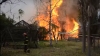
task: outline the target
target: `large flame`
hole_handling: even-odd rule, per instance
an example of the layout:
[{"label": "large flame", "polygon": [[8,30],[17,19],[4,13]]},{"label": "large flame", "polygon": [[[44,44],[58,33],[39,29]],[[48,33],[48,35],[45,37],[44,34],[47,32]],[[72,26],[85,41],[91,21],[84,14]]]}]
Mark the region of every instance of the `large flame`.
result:
[{"label": "large flame", "polygon": [[[52,24],[56,24],[55,25],[59,27],[55,29],[54,30],[52,26],[52,34],[53,36],[52,37],[54,37],[59,40],[60,39],[62,38],[59,36],[59,32],[62,32],[61,28],[62,30],[62,26],[60,22],[59,21],[58,17],[62,15],[59,15],[58,10],[61,6],[63,2],[63,0],[50,0],[52,1],[51,4],[51,10],[49,5],[48,7],[47,12],[46,14],[41,14],[37,17],[38,23],[39,21],[39,26],[45,27],[45,28],[49,29],[49,21],[50,17],[49,17],[51,12],[52,16],[51,18],[52,20]],[[65,18],[67,19],[63,21],[65,22],[63,28],[64,29],[66,33],[64,34],[64,38],[73,37],[74,38],[78,38],[78,32],[79,26],[77,25],[79,25],[77,21],[76,21],[74,17],[66,16]],[[46,40],[49,40],[49,37],[47,37]],[[52,12],[49,11],[52,10]],[[53,39],[55,38],[51,38]]]},{"label": "large flame", "polygon": [[78,32],[79,34],[78,28],[79,30],[79,24],[74,20],[76,19],[72,18],[67,17],[65,29],[67,33],[65,34],[66,36],[64,37],[68,39],[68,37],[78,38]]}]

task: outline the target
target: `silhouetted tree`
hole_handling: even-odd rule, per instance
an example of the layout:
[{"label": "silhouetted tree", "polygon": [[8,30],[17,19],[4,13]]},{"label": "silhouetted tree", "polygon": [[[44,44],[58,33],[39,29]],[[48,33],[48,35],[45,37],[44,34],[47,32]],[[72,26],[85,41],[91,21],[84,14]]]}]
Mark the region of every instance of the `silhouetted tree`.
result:
[{"label": "silhouetted tree", "polygon": [[18,10],[19,14],[19,20],[20,22],[20,17],[22,17],[22,16],[24,13],[25,12],[21,9]]},{"label": "silhouetted tree", "polygon": [[[1,42],[2,44],[1,40],[2,40],[1,36],[4,29],[8,27],[10,28],[14,26],[12,25],[16,22],[14,20],[9,17],[7,18],[5,14],[3,12],[0,16],[0,51],[1,49]],[[1,51],[0,54],[1,56]]]},{"label": "silhouetted tree", "polygon": [[46,28],[45,27],[41,27],[37,30],[39,31],[38,36],[39,40],[44,40],[47,36],[48,32]]},{"label": "silhouetted tree", "polygon": [[0,32],[6,28],[7,27],[12,27],[15,22],[14,20],[9,17],[7,18],[5,14],[3,12],[1,16],[0,14],[0,28],[1,26]]}]

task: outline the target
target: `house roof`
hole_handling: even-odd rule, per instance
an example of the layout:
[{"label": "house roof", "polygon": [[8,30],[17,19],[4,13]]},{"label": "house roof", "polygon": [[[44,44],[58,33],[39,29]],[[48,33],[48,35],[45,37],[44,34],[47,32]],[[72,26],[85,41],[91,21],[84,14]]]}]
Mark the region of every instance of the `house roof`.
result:
[{"label": "house roof", "polygon": [[14,25],[17,26],[25,26],[29,27],[29,25],[26,21],[22,20],[18,22]]}]

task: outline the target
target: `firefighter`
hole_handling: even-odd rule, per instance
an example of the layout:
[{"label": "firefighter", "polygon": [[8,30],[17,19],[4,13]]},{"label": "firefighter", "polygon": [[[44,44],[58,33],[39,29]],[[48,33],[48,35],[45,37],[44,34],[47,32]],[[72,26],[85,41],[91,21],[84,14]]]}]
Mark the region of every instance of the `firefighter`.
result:
[{"label": "firefighter", "polygon": [[29,51],[28,48],[28,42],[29,42],[28,38],[27,33],[23,33],[24,37],[25,37],[24,44],[24,51],[25,53]]}]

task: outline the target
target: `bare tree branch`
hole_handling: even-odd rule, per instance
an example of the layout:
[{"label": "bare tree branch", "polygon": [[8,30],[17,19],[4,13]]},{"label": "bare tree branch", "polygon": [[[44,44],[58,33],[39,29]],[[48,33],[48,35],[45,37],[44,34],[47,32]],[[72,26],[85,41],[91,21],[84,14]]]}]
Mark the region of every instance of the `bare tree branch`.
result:
[{"label": "bare tree branch", "polygon": [[51,10],[51,11],[56,7],[60,0],[59,0]]}]

